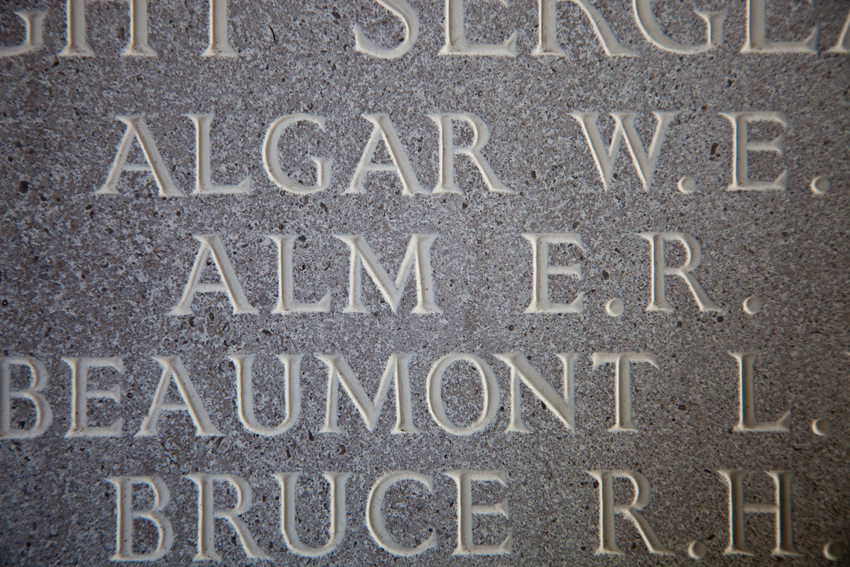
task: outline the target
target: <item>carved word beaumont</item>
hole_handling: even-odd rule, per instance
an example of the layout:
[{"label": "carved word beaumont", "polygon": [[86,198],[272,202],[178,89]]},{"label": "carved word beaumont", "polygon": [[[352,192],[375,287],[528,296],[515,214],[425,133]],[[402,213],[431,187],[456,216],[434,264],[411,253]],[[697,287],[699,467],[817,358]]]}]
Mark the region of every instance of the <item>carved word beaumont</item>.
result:
[{"label": "carved word beaumont", "polygon": [[[427,408],[436,426],[453,436],[477,435],[492,427],[501,398],[499,382],[489,363],[472,353],[450,353],[435,361],[425,379]],[[116,490],[116,523],[114,561],[154,561],[170,553],[175,535],[167,511],[171,491],[163,478],[154,475],[106,477]],[[368,430],[375,432],[390,389],[395,391],[396,420],[390,434],[411,435],[424,434],[414,422],[409,369],[412,353],[391,353],[375,394],[371,398],[343,355],[315,354],[327,367],[326,409],[321,434],[335,435],[344,433],[338,422],[341,390],[345,392]],[[195,560],[222,560],[216,545],[215,531],[228,524],[248,559],[273,560],[258,544],[243,516],[253,505],[252,486],[235,473],[197,473],[185,475],[197,491],[197,532]],[[585,472],[596,480],[599,516],[597,555],[624,555],[618,544],[615,517],[620,516],[632,523],[651,554],[674,555],[644,515],[652,495],[649,479],[637,470],[594,469]],[[53,414],[44,392],[49,381],[44,363],[29,356],[0,357],[0,439],[32,439],[43,435],[52,424]],[[560,392],[517,351],[492,355],[508,369],[510,418],[505,434],[529,434],[534,431],[523,418],[523,390],[531,393],[566,430],[578,435],[574,387],[580,356],[574,352],[557,353],[563,368]],[[747,537],[746,514],[773,514],[776,523],[774,556],[800,556],[793,542],[791,487],[793,472],[786,470],[766,470],[775,487],[775,503],[747,503],[743,484],[749,472],[743,469],[721,469],[716,471],[728,490],[728,555],[755,555]],[[162,414],[186,412],[199,436],[222,436],[179,356],[156,356],[162,372],[148,412],[134,437],[158,437]],[[303,543],[296,530],[298,470],[272,474],[280,489],[280,530],[290,554],[317,558],[333,553],[344,539],[347,527],[346,486],[351,472],[324,472],[329,486],[329,523],[326,543],[316,548]],[[511,520],[506,499],[490,504],[474,504],[472,483],[498,483],[509,490],[507,471],[458,469],[442,472],[455,483],[457,532],[454,555],[510,555],[512,540],[509,524],[501,541],[477,543],[473,531],[475,514],[489,514]],[[88,400],[107,400],[120,406],[122,397],[120,384],[102,390],[88,389],[89,373],[121,375],[126,371],[123,357],[64,357],[70,371],[71,405],[70,427],[64,437],[122,438],[126,421],[122,417],[107,425],[89,423]],[[234,383],[239,421],[249,433],[267,437],[283,436],[297,422],[302,410],[301,381],[301,354],[279,354],[284,385],[286,417],[278,424],[266,424],[255,413],[252,368],[254,355],[236,354],[229,357],[235,368]],[[386,527],[383,502],[389,490],[402,491],[412,483],[419,483],[432,495],[436,490],[433,476],[414,471],[400,470],[385,472],[374,480],[365,505],[365,523],[372,538],[386,553],[404,557],[417,556],[439,547],[435,530],[411,548],[400,545]],[[590,372],[609,366],[615,397],[613,434],[634,434],[640,429],[632,410],[631,370],[636,366],[664,378],[655,356],[648,352],[593,352]],[[457,425],[447,416],[442,379],[451,366],[462,363],[475,367],[482,385],[481,411],[476,421],[468,425]],[[729,433],[786,434],[790,431],[791,411],[775,421],[759,421],[755,412],[754,364],[757,352],[731,352],[738,365],[738,424]],[[158,534],[154,548],[136,552],[133,545],[138,522],[151,523]],[[13,402],[31,404],[36,417],[28,429],[13,426]],[[615,479],[629,480],[634,490],[631,503],[616,503],[613,485]],[[227,484],[237,499],[230,508],[216,506],[214,492]],[[10,388],[13,368],[30,373],[30,384],[20,391]],[[133,503],[138,486],[153,494],[152,504]],[[692,542],[687,551],[692,557],[706,554],[705,550]],[[168,392],[173,386],[181,402],[165,402]]]},{"label": "carved word beaumont", "polygon": [[[575,410],[577,401],[574,393],[577,367],[585,367],[585,380],[605,367],[614,393],[614,422],[609,431],[615,433],[639,432],[639,424],[633,413],[632,373],[636,368],[664,380],[664,373],[652,352],[593,352],[588,371],[586,362],[579,363],[580,355],[574,352],[556,353],[563,367],[560,388],[556,389],[520,352],[492,354],[508,369],[510,419],[506,432],[530,433],[534,430],[522,418],[523,387],[541,401],[556,420],[568,431],[577,432]],[[502,397],[499,381],[489,363],[475,354],[452,352],[435,361],[424,379],[428,413],[437,427],[453,436],[478,435],[493,426]],[[343,355],[315,353],[315,357],[327,367],[326,405],[320,432],[328,434],[343,433],[338,423],[341,390],[347,395],[368,431],[374,432],[391,388],[395,393],[396,420],[390,434],[421,434],[420,428],[414,423],[409,369],[413,353],[390,353],[376,392],[370,396]],[[43,436],[53,422],[53,412],[45,394],[49,382],[45,364],[32,356],[0,356],[0,438],[31,439]],[[179,356],[154,356],[162,371],[148,411],[135,435],[139,437],[158,436],[162,414],[185,413],[190,419],[198,436],[218,436],[222,435]],[[228,357],[234,366],[233,394],[240,423],[248,431],[257,435],[272,437],[284,434],[298,422],[302,411],[301,364],[304,354],[282,354],[276,356],[282,367],[281,378],[284,388],[286,415],[279,424],[267,425],[255,415],[253,370],[254,354],[233,354]],[[122,398],[121,386],[117,383],[107,390],[89,390],[88,379],[91,372],[110,375],[126,373],[123,357],[62,357],[70,372],[70,427],[64,437],[124,437],[126,419],[120,418],[108,425],[89,423],[88,401],[107,400],[120,406]],[[737,423],[732,431],[743,433],[789,433],[791,424],[791,411],[772,421],[760,421],[756,414],[754,367],[758,352],[728,352],[738,363],[738,374],[729,373],[738,383]],[[482,387],[481,408],[476,420],[468,425],[459,426],[448,417],[445,403],[444,376],[454,365],[468,365],[475,369]],[[31,405],[36,417],[28,428],[15,427],[13,402]],[[29,386],[16,390],[11,387],[13,368],[29,374]],[[181,403],[165,402],[170,390],[175,391]]]}]

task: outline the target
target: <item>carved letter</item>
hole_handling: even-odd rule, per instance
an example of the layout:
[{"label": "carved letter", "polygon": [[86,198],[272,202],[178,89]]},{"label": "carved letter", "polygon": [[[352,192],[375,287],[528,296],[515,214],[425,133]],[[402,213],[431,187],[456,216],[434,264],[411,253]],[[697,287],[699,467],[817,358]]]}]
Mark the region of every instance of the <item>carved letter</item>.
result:
[{"label": "carved letter", "polygon": [[452,555],[509,555],[511,551],[512,535],[510,534],[498,545],[480,545],[474,543],[473,526],[473,515],[500,515],[509,520],[507,501],[487,505],[473,504],[472,493],[472,482],[498,482],[507,488],[507,477],[505,471],[487,471],[453,470],[444,473],[456,482],[458,494],[457,510],[458,526],[458,543]]},{"label": "carved letter", "polygon": [[[233,306],[234,314],[255,314],[259,311],[249,304],[218,235],[194,235],[201,245],[182,297],[179,303],[168,314],[176,316],[193,314],[192,305],[196,293],[226,293]],[[214,262],[222,283],[218,284],[201,283],[204,270],[210,255]]]},{"label": "carved letter", "polygon": [[[516,194],[496,177],[495,173],[481,152],[489,139],[490,134],[487,125],[477,116],[471,113],[458,113],[456,114],[436,114],[428,116],[437,124],[440,139],[439,154],[439,179],[433,193],[462,193],[455,181],[455,174],[454,155],[467,155],[477,167],[489,191],[508,194]],[[473,140],[470,146],[458,148],[454,146],[453,138],[454,134],[453,121],[465,121],[471,127],[473,134]]]},{"label": "carved letter", "polygon": [[[649,504],[651,497],[651,487],[645,476],[636,471],[616,470],[595,470],[587,472],[599,482],[599,522],[600,544],[596,551],[596,555],[623,555],[623,551],[618,547],[615,523],[615,515],[621,515],[631,521],[638,531],[649,551],[654,554],[673,554],[660,541],[653,529],[640,512]],[[625,478],[632,482],[635,494],[634,498],[631,504],[626,505],[614,503],[613,478]]]},{"label": "carved letter", "polygon": [[[673,312],[674,308],[665,297],[665,276],[679,276],[685,281],[692,293],[700,311],[707,312],[725,312],[722,308],[709,298],[700,284],[692,273],[701,264],[701,248],[699,243],[693,236],[683,233],[659,233],[650,232],[639,235],[650,243],[651,274],[651,299],[645,311],[658,311]],[[665,262],[664,242],[678,241],[685,248],[686,258],[685,263],[678,267],[668,267]]]},{"label": "carved letter", "polygon": [[708,51],[720,45],[723,40],[723,23],[729,10],[713,11],[693,10],[696,14],[706,22],[706,42],[701,45],[692,45],[682,44],[667,36],[658,24],[652,9],[651,0],[633,0],[633,8],[637,23],[639,28],[648,42],[660,49],[679,54],[694,54]]},{"label": "carved letter", "polygon": [[268,427],[260,424],[254,414],[254,403],[252,366],[254,359],[254,355],[232,355],[228,357],[234,363],[236,375],[237,399],[239,418],[245,428],[254,433],[265,436],[277,436],[289,430],[297,421],[300,414],[301,406],[300,364],[303,355],[278,355],[279,360],[284,364],[284,389],[286,417],[276,427]]},{"label": "carved letter", "polygon": [[[539,18],[538,45],[532,50],[532,55],[539,56],[543,55],[566,56],[566,54],[560,46],[557,37],[557,4],[563,0],[538,0]],[[583,10],[596,36],[608,57],[614,56],[637,57],[638,53],[621,45],[616,38],[601,13],[587,0],[568,0]]]},{"label": "carved letter", "polygon": [[157,57],[156,53],[148,44],[147,2],[147,0],[130,0],[130,39],[128,45],[122,53],[123,56],[136,56]]},{"label": "carved letter", "polygon": [[[199,436],[222,436],[221,432],[211,421],[202,401],[188,375],[179,357],[162,357],[157,356],[153,357],[164,369],[153,398],[152,405],[147,416],[135,436],[137,437],[158,435],[158,422],[162,412],[187,411],[195,425]],[[166,403],[167,390],[173,381],[184,403]]]},{"label": "carved letter", "polygon": [[230,45],[228,41],[228,0],[210,0],[210,43],[207,49],[202,53],[202,57],[237,57],[238,55]]},{"label": "carved letter", "polygon": [[409,381],[409,365],[413,354],[391,354],[373,400],[370,400],[362,385],[345,359],[341,356],[333,356],[316,353],[315,356],[328,366],[328,382],[326,420],[320,432],[327,433],[342,433],[337,424],[339,400],[339,384],[340,382],[365,422],[367,428],[371,433],[375,429],[391,383],[395,384],[397,416],[395,425],[391,432],[395,434],[406,433],[419,433],[413,422],[410,386]]},{"label": "carved letter", "polygon": [[374,283],[389,304],[393,312],[397,312],[406,283],[414,263],[416,267],[417,304],[411,312],[415,314],[439,314],[443,311],[436,305],[431,264],[430,249],[438,235],[427,235],[413,234],[394,283],[363,236],[355,235],[335,235],[336,238],[348,244],[351,249],[349,303],[343,312],[350,313],[366,313],[367,309],[362,303],[362,271],[364,267]]},{"label": "carved letter", "polygon": [[639,178],[646,193],[650,190],[666,133],[677,112],[653,112],[657,123],[648,155],[635,126],[638,113],[610,113],[615,122],[615,128],[609,148],[606,150],[597,122],[599,114],[595,112],[585,113],[577,112],[571,114],[581,126],[606,191],[611,183],[621,144],[624,138]]},{"label": "carved letter", "polygon": [[607,430],[614,432],[637,432],[632,415],[632,388],[630,372],[631,363],[650,363],[654,368],[659,369],[655,356],[647,352],[642,353],[631,352],[627,353],[592,353],[593,371],[604,364],[615,364],[615,395],[616,413],[615,424]]},{"label": "carved letter", "polygon": [[[245,480],[238,476],[230,474],[191,474],[185,476],[197,484],[198,496],[198,523],[197,552],[192,561],[212,560],[221,562],[222,558],[215,548],[215,519],[223,519],[228,521],[235,531],[248,558],[253,559],[272,560],[259,547],[245,522],[239,516],[245,514],[252,507],[253,493],[251,487]],[[215,482],[227,482],[235,492],[236,502],[235,506],[228,510],[216,508],[214,502]]]},{"label": "carved letter", "polygon": [[563,396],[559,395],[556,391],[527,360],[523,355],[517,352],[493,355],[511,368],[511,411],[510,424],[506,431],[512,431],[530,434],[533,430],[522,421],[522,408],[520,382],[524,383],[569,430],[575,430],[574,367],[574,363],[579,355],[575,353],[561,353],[557,355],[564,365]]},{"label": "carved letter", "polygon": [[739,112],[735,113],[719,113],[732,123],[733,129],[733,146],[732,159],[733,181],[728,187],[728,191],[757,190],[785,190],[787,186],[787,180],[788,170],[786,169],[772,182],[751,181],[748,176],[748,151],[770,151],[783,156],[783,136],[781,135],[770,141],[748,142],[748,124],[752,122],[772,122],[780,124],[784,128],[788,126],[783,112]]},{"label": "carved letter", "polygon": [[[0,357],[0,438],[11,439],[21,439],[38,437],[45,432],[52,422],[53,416],[51,408],[42,392],[47,385],[48,376],[45,366],[37,359],[30,357]],[[12,416],[11,399],[28,400],[33,406],[35,413],[35,422],[30,429],[24,430],[11,427]],[[11,369],[12,365],[28,367],[31,375],[30,385],[25,390],[15,391],[10,389],[11,375]]]},{"label": "carved letter", "polygon": [[394,471],[385,474],[377,480],[370,491],[367,502],[366,522],[370,533],[378,545],[390,553],[404,557],[413,557],[437,547],[437,537],[432,527],[429,537],[423,542],[413,548],[403,547],[397,543],[387,529],[382,512],[382,507],[386,493],[392,486],[399,482],[408,481],[418,482],[424,485],[431,494],[433,490],[432,477],[410,471]]},{"label": "carved letter", "polygon": [[[516,57],[516,44],[517,34],[515,30],[503,44],[470,44],[465,37],[464,8],[464,0],[446,0],[445,27],[446,42],[443,48],[439,51],[439,55],[497,56]],[[509,0],[501,0],[502,4],[507,7]]]},{"label": "carved letter", "polygon": [[[59,55],[68,57],[77,56],[93,56],[94,53],[87,43],[86,37],[85,4],[86,0],[67,0],[67,27],[68,43]],[[147,0],[129,0],[130,14],[130,39],[121,56],[134,56],[157,57],[156,53],[148,44],[147,4]]]},{"label": "carved letter", "polygon": [[332,158],[311,158],[317,167],[317,181],[315,185],[305,186],[295,182],[282,170],[277,149],[280,138],[284,131],[290,126],[300,122],[308,122],[318,125],[322,131],[326,131],[324,118],[305,114],[293,114],[278,118],[270,127],[265,138],[263,148],[263,158],[266,171],[273,182],[279,187],[285,191],[303,195],[319,192],[328,188],[331,182],[332,168]]},{"label": "carved letter", "polygon": [[[126,171],[135,172],[151,172],[158,187],[160,196],[186,196],[183,192],[174,185],[167,167],[159,153],[152,136],[145,123],[142,115],[132,115],[130,116],[116,116],[116,119],[124,123],[127,128],[118,148],[116,156],[105,183],[95,194],[100,195],[108,194],[112,195],[118,194],[117,185],[121,174]],[[134,140],[138,141],[148,165],[126,163]]]},{"label": "carved letter", "polygon": [[196,126],[196,186],[194,194],[251,194],[251,180],[250,175],[237,185],[218,185],[213,183],[211,179],[211,154],[210,131],[213,114],[189,114],[188,116]]},{"label": "carved letter", "polygon": [[288,314],[295,313],[326,313],[330,311],[330,294],[326,293],[320,301],[312,304],[302,303],[295,300],[294,295],[293,260],[294,243],[297,237],[289,235],[268,235],[268,238],[277,243],[279,262],[278,266],[279,288],[279,297],[272,313]]},{"label": "carved letter", "polygon": [[295,505],[297,484],[299,473],[277,473],[273,474],[281,486],[281,532],[290,551],[294,554],[305,557],[317,558],[331,553],[335,551],[344,538],[347,526],[346,511],[346,484],[352,473],[345,473],[325,472],[323,475],[330,485],[329,534],[327,543],[321,547],[317,548],[308,547],[301,542],[296,529],[296,510]]},{"label": "carved letter", "polygon": [[582,313],[584,309],[584,292],[580,292],[570,304],[554,303],[550,302],[548,279],[550,275],[571,275],[582,281],[581,264],[574,264],[567,266],[549,266],[549,244],[572,244],[579,247],[582,251],[586,252],[579,235],[575,233],[554,233],[532,234],[526,233],[522,236],[531,243],[533,255],[533,279],[531,303],[524,313]]},{"label": "carved letter", "polygon": [[[85,0],[67,0],[67,45],[59,55],[64,57],[85,56],[93,56],[94,52],[87,43],[86,35]],[[123,56],[140,56],[157,57],[156,52],[148,45],[147,0],[129,0],[130,10],[130,41],[122,53]],[[210,0],[210,46],[202,53],[203,57],[219,56],[224,57],[233,57],[238,56],[227,41],[227,0]]]},{"label": "carved letter", "polygon": [[380,5],[395,15],[403,24],[405,31],[405,40],[395,48],[387,49],[376,44],[366,37],[360,25],[355,23],[353,30],[355,38],[355,51],[368,54],[374,57],[388,60],[398,58],[409,52],[418,39],[419,27],[419,21],[417,13],[410,5],[407,0],[374,0]]},{"label": "carved letter", "polygon": [[739,423],[734,427],[734,431],[747,432],[773,432],[784,433],[790,431],[791,419],[791,410],[787,411],[782,418],[772,422],[760,422],[756,419],[754,384],[754,364],[757,353],[753,352],[729,352],[738,361],[740,370],[739,389]]},{"label": "carved letter", "polygon": [[850,11],[848,14],[844,26],[837,42],[835,46],[826,51],[829,53],[850,53]]},{"label": "carved letter", "polygon": [[58,56],[71,57],[81,57],[94,56],[94,53],[87,43],[86,37],[85,0],[67,0],[67,45]]},{"label": "carved letter", "polygon": [[72,377],[71,427],[64,437],[68,438],[77,437],[121,437],[123,433],[124,418],[118,418],[112,425],[104,427],[92,426],[87,425],[88,418],[87,401],[91,399],[110,399],[119,404],[121,400],[120,396],[121,389],[117,384],[108,390],[87,390],[89,368],[112,368],[121,373],[125,372],[123,361],[120,357],[98,358],[85,358],[63,357],[62,360],[70,367]]},{"label": "carved letter", "polygon": [[24,40],[21,44],[10,47],[0,47],[0,58],[20,55],[36,51],[44,45],[43,38],[43,22],[47,12],[45,11],[34,11],[21,10],[12,12],[24,21]]},{"label": "carved letter", "polygon": [[754,551],[746,539],[746,513],[775,514],[775,530],[776,546],[773,551],[773,555],[798,557],[803,555],[794,549],[793,538],[791,487],[793,471],[765,471],[774,480],[776,499],[776,504],[753,504],[745,502],[743,481],[748,474],[747,470],[720,470],[718,472],[727,484],[729,491],[729,544],[725,550],[725,555],[755,555]]},{"label": "carved letter", "polygon": [[[426,190],[421,187],[388,114],[365,114],[361,116],[373,124],[373,129],[356,170],[350,186],[345,194],[365,194],[364,181],[365,176],[371,172],[397,172],[403,186],[402,195],[409,196],[416,194],[429,194]],[[393,164],[377,164],[372,161],[378,144],[383,139]]]},{"label": "carved letter", "polygon": [[747,32],[746,43],[740,52],[745,53],[798,53],[817,54],[817,42],[818,26],[814,27],[807,38],[801,41],[773,41],[766,38],[766,0],[747,0]]},{"label": "carved letter", "polygon": [[[427,378],[426,394],[430,413],[439,426],[454,435],[464,436],[474,434],[487,428],[495,418],[499,403],[500,395],[498,383],[489,365],[477,356],[469,354],[451,353],[439,359],[432,367]],[[481,413],[477,421],[469,426],[463,427],[458,426],[451,422],[448,417],[442,394],[442,383],[443,375],[450,366],[461,361],[466,362],[476,367],[482,382],[483,398],[483,405]]]},{"label": "carved letter", "polygon": [[[116,551],[108,558],[112,561],[155,561],[164,557],[171,549],[174,539],[172,525],[162,511],[169,502],[170,494],[167,486],[159,476],[118,476],[105,479],[115,485],[117,498],[116,511],[117,522],[116,533]],[[144,520],[153,524],[158,532],[156,548],[147,553],[137,553],[133,551],[134,520]],[[153,493],[153,504],[151,508],[144,510],[133,509],[133,488],[137,485],[147,485]]]}]

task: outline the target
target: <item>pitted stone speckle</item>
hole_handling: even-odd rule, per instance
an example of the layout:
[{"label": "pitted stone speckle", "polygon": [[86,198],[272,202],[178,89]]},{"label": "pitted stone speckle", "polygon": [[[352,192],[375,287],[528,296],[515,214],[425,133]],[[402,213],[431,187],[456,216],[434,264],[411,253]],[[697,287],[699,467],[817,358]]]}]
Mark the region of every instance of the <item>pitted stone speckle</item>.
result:
[{"label": "pitted stone speckle", "polygon": [[[577,3],[558,2],[558,35],[566,57],[536,57],[538,2],[465,2],[468,41],[502,43],[516,30],[516,58],[442,56],[445,2],[410,0],[421,22],[416,44],[401,58],[383,61],[354,51],[354,23],[377,45],[397,46],[406,36],[399,19],[372,0],[304,2],[257,0],[229,4],[229,40],[238,58],[200,57],[209,44],[208,3],[150,0],[148,41],[158,57],[120,57],[130,34],[127,2],[85,2],[90,58],[59,57],[67,39],[64,2],[9,0],[0,7],[0,46],[18,45],[25,33],[15,10],[46,10],[43,49],[0,61],[0,357],[34,357],[45,364],[53,423],[36,439],[0,439],[0,565],[108,565],[116,545],[116,490],[107,477],[160,476],[172,495],[163,512],[174,528],[174,545],[159,565],[187,565],[198,550],[198,490],[187,474],[238,474],[253,490],[253,507],[242,517],[259,546],[278,565],[380,565],[400,562],[372,539],[365,520],[368,492],[382,474],[403,469],[432,477],[433,491],[408,479],[388,491],[383,507],[388,531],[400,546],[415,547],[434,533],[438,545],[414,560],[435,565],[593,565],[599,562],[599,487],[590,470],[636,470],[650,481],[653,497],[642,513],[674,557],[651,555],[630,521],[615,520],[623,565],[683,564],[704,555],[706,564],[724,564],[729,535],[728,492],[718,470],[747,468],[746,502],[772,503],[776,494],[767,471],[792,470],[794,542],[806,566],[835,557],[850,537],[848,456],[850,200],[850,55],[825,52],[837,42],[850,6],[844,1],[811,5],[769,1],[768,32],[778,40],[802,39],[818,24],[819,54],[741,54],[746,34],[746,3],[700,5],[705,10],[728,9],[723,43],[707,53],[677,56],[645,42],[628,3],[597,3],[618,41],[640,57],[607,57]],[[387,113],[421,186],[429,193],[438,183],[440,149],[434,113],[474,113],[490,130],[482,155],[513,195],[490,192],[468,156],[455,156],[459,193],[405,196],[396,172],[368,172],[363,194],[346,194],[374,126],[361,115]],[[494,420],[482,432],[458,437],[440,427],[429,412],[425,381],[435,361],[452,352],[476,355],[491,369],[500,392]],[[394,281],[413,234],[438,235],[431,248],[434,295],[442,314],[416,315],[416,277],[410,276],[396,313],[363,271],[363,313],[347,313],[351,250],[338,235],[362,235]],[[396,389],[393,385],[372,432],[344,389],[339,387],[339,433],[324,433],[329,369],[316,355],[342,355],[372,399],[392,354],[412,353],[409,375],[414,434],[393,434]],[[674,112],[648,192],[624,143],[606,191],[580,125],[571,113],[596,111],[606,145],[615,129],[611,113],[637,112],[636,130],[647,149],[657,126],[652,112]],[[666,295],[673,312],[649,311],[652,275],[648,232],[684,232],[700,242],[703,259],[693,274],[722,312],[701,312],[682,277],[667,276]],[[279,472],[298,472],[296,532],[305,546],[326,544],[331,492],[323,472],[347,472],[347,530],[336,551],[316,560],[292,554],[281,533]],[[575,353],[573,432],[525,385],[520,386],[524,421],[533,433],[510,432],[511,369],[495,355],[519,351],[554,389],[563,394],[562,354]],[[164,369],[153,357],[179,356],[220,436],[200,437],[187,412],[163,413],[156,436],[137,437]],[[126,127],[117,117],[142,114],[169,176],[186,197],[164,199],[150,173],[123,173],[115,195],[95,195],[106,180]],[[218,235],[254,314],[236,315],[225,293],[198,293],[188,315],[173,316],[201,245],[194,235]],[[786,191],[732,192],[733,133],[725,112],[783,112],[788,124],[751,124],[751,141],[784,136],[783,153],[751,151],[749,177],[771,181],[788,168]],[[108,425],[123,417],[123,437],[65,438],[71,425],[72,373],[62,357],[122,357],[125,371],[90,369],[89,390],[121,386],[120,402],[89,400],[89,425]],[[233,354],[253,354],[254,403],[257,422],[270,428],[287,417],[282,354],[300,354],[301,415],[293,427],[273,438],[250,433],[239,420]],[[533,281],[532,249],[523,233],[578,233],[584,246],[551,245],[550,266],[580,265],[582,274],[549,276],[551,301],[568,304],[583,292],[585,309],[579,314],[528,313]],[[456,470],[503,471],[507,482],[472,483],[474,504],[507,503],[508,515],[474,515],[474,544],[495,546],[512,536],[510,555],[458,558]],[[263,140],[275,119],[298,112],[325,118],[325,129],[306,122],[286,129],[278,143],[280,167],[298,184],[316,184],[315,156],[334,159],[328,189],[305,196],[282,192],[263,167]],[[448,420],[462,428],[478,420],[486,392],[476,368],[461,362],[447,370],[442,387]],[[729,352],[758,352],[754,373],[757,418],[770,422],[792,411],[790,433],[738,433],[739,365]],[[616,421],[614,366],[592,367],[593,353],[651,353],[658,363],[631,366],[634,433],[608,431]],[[211,178],[215,184],[234,185],[251,176],[250,195],[196,195],[196,131],[189,114],[211,114]],[[310,305],[330,295],[329,312],[278,315],[278,249],[268,235],[293,235],[294,299]],[[688,3],[658,2],[653,7],[663,31],[681,44],[705,42],[705,25]],[[747,514],[753,566],[776,565],[773,518]],[[232,526],[218,520],[214,542],[226,565],[250,564]],[[135,521],[135,552],[151,551],[158,537],[151,522]],[[30,403],[12,401],[12,428],[32,428],[36,417]],[[220,483],[213,501],[221,509],[236,506],[237,492]],[[676,267],[686,262],[685,248],[669,242],[665,262]],[[472,144],[472,128],[456,121],[455,146]],[[12,365],[11,390],[27,387],[27,369]],[[631,483],[615,480],[615,502],[631,502]],[[137,486],[137,509],[153,505],[153,490]],[[201,283],[221,283],[211,259]],[[383,142],[373,161],[392,163]],[[136,143],[128,162],[146,163]],[[183,402],[173,385],[166,402]]]}]

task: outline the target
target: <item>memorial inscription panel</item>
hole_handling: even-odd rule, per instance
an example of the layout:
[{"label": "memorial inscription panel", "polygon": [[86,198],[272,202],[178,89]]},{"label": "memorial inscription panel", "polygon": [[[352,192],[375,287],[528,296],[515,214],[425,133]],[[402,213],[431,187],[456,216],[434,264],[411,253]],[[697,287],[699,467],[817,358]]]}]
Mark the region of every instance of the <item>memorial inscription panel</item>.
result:
[{"label": "memorial inscription panel", "polygon": [[850,3],[845,0],[666,1],[504,0],[174,1],[6,0],[0,13],[0,549],[2,565],[104,565],[116,562],[336,565],[418,563],[456,565],[795,565],[846,564],[850,516],[850,280]]}]

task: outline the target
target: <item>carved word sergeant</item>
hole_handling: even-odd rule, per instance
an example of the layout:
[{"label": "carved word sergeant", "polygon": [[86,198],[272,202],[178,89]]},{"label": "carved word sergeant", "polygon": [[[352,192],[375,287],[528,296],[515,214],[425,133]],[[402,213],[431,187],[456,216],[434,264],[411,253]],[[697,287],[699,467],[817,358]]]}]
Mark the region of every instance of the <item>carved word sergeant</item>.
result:
[{"label": "carved word sergeant", "polygon": [[[590,0],[537,0],[538,24],[537,44],[531,54],[538,57],[549,56],[566,57],[558,36],[558,3],[568,2],[580,8],[603,51],[609,57],[639,57],[639,53],[622,45],[598,8]],[[632,10],[636,25],[647,42],[661,51],[681,55],[696,55],[714,50],[724,42],[724,25],[728,10],[706,11],[694,9],[694,13],[705,25],[705,41],[700,44],[684,44],[666,34],[654,13],[651,0],[632,0]],[[444,21],[445,42],[438,55],[445,56],[517,57],[517,32],[512,32],[501,44],[472,43],[466,38],[465,0],[445,0]],[[768,37],[767,20],[767,0],[749,0],[747,4],[746,39],[740,52],[748,54],[774,54],[781,53],[818,54],[818,26],[814,27],[805,38],[788,41],[776,41]],[[398,19],[404,28],[404,40],[396,47],[383,47],[369,39],[360,24],[355,23],[352,29],[356,51],[376,58],[388,60],[401,57],[410,52],[419,38],[420,22],[417,12],[407,0],[373,0]],[[86,0],[67,0],[66,18],[67,24],[66,45],[59,55],[63,57],[90,57],[96,54],[87,41]],[[231,46],[228,35],[228,0],[209,0],[209,44],[201,57],[238,58],[238,52]],[[129,0],[130,39],[121,55],[125,57],[157,57],[157,53],[149,43],[148,16],[148,0]],[[25,38],[18,46],[0,47],[0,57],[22,56],[39,50],[44,46],[43,23],[48,11],[38,10],[22,10],[14,12],[23,21]],[[837,41],[827,52],[839,54],[850,53],[850,14],[848,14]]]}]

